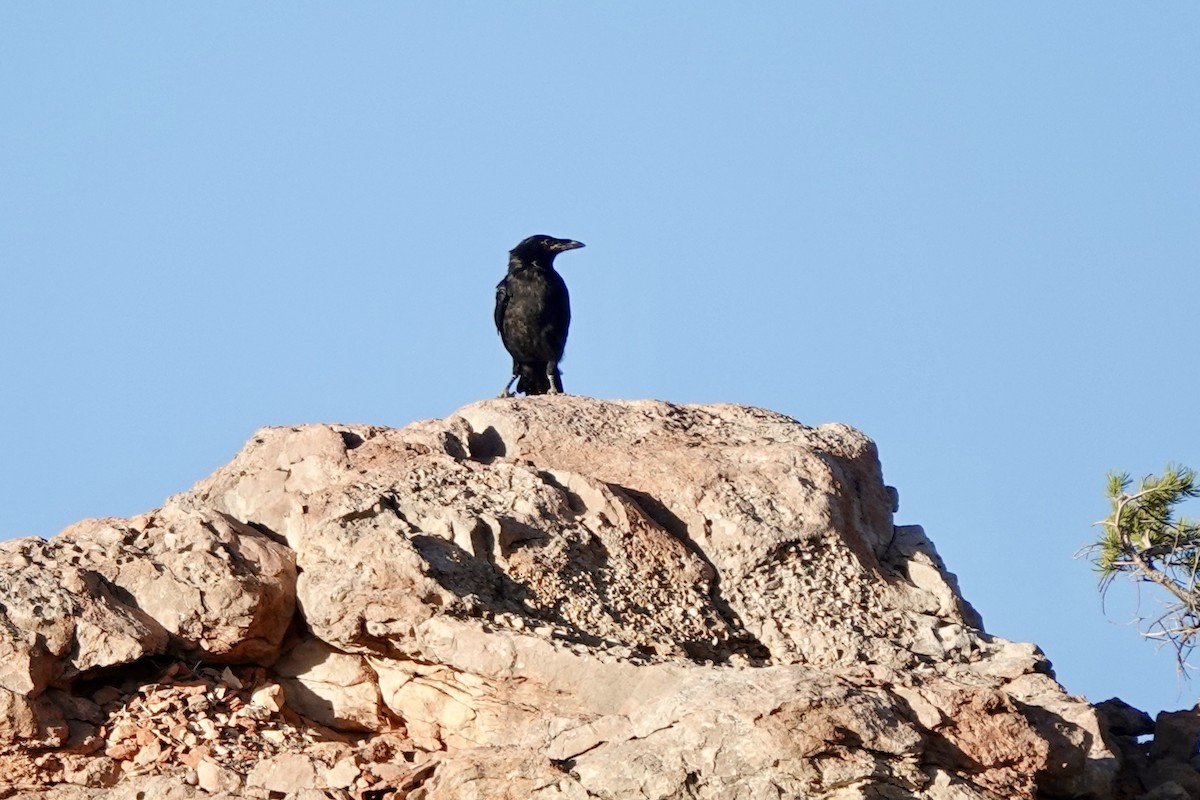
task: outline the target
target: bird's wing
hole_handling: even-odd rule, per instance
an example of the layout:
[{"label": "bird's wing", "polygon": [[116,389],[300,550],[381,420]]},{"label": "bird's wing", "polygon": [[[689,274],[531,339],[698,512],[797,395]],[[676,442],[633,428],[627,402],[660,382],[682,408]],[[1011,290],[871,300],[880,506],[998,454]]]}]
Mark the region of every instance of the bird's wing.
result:
[{"label": "bird's wing", "polygon": [[570,321],[570,308],[569,293],[565,282],[556,272],[551,275],[550,286],[550,291],[544,310],[544,334],[547,338],[547,343],[561,355],[566,343]]},{"label": "bird's wing", "polygon": [[496,287],[496,297],[494,313],[494,319],[496,327],[498,333],[502,333],[505,312],[510,296],[508,288],[508,280],[506,276]]}]

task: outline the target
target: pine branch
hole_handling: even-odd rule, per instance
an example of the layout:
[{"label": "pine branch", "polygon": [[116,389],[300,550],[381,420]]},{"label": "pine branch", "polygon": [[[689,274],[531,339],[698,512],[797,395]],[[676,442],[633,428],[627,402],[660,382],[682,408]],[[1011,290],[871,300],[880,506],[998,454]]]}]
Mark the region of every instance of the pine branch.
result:
[{"label": "pine branch", "polygon": [[1181,668],[1200,637],[1200,597],[1197,582],[1200,577],[1200,524],[1184,518],[1176,519],[1175,510],[1182,501],[1200,496],[1195,470],[1169,464],[1160,477],[1150,475],[1143,478],[1135,492],[1130,491],[1132,482],[1127,474],[1109,473],[1107,487],[1111,510],[1109,517],[1095,524],[1102,529],[1097,541],[1080,552],[1089,556],[1100,574],[1100,591],[1105,596],[1117,574],[1127,574],[1137,583],[1147,583],[1161,588],[1171,599],[1162,615],[1153,621],[1140,623],[1143,637],[1173,644]]}]

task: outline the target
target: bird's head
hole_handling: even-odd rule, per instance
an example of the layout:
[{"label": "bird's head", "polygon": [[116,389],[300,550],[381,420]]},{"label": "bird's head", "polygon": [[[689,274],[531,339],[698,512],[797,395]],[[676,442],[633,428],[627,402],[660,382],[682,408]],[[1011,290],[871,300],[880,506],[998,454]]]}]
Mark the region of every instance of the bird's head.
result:
[{"label": "bird's head", "polygon": [[527,263],[538,263],[548,266],[557,254],[565,251],[585,247],[583,243],[573,240],[557,238],[540,234],[526,238],[510,251],[511,256]]}]

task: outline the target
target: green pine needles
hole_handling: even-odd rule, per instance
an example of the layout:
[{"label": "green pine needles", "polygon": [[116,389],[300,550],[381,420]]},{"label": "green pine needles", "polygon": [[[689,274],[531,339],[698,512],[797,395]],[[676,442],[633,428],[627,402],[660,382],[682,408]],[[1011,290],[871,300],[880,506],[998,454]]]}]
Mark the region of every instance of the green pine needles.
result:
[{"label": "green pine needles", "polygon": [[1141,619],[1142,636],[1174,645],[1181,669],[1200,635],[1200,597],[1197,579],[1200,574],[1200,522],[1176,515],[1176,506],[1188,499],[1200,497],[1200,487],[1195,470],[1169,464],[1161,476],[1149,475],[1141,480],[1136,491],[1131,491],[1132,481],[1127,474],[1109,474],[1107,490],[1112,509],[1110,515],[1098,524],[1102,531],[1099,541],[1085,549],[1101,575],[1101,592],[1105,594],[1117,575],[1126,574],[1137,583],[1149,583],[1161,588],[1169,594],[1164,610],[1157,618]]}]

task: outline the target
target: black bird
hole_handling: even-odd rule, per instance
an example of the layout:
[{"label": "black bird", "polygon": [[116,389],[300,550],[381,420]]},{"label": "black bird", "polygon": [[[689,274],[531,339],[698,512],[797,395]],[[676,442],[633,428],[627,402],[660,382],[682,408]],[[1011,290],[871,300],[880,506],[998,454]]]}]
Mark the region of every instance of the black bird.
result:
[{"label": "black bird", "polygon": [[516,391],[527,395],[563,393],[563,386],[558,365],[563,356],[570,320],[569,294],[565,282],[552,266],[557,253],[584,247],[581,242],[536,234],[525,239],[510,251],[507,275],[497,286],[494,320],[503,343],[513,359],[513,375],[500,396],[509,398],[513,381],[517,382]]}]

